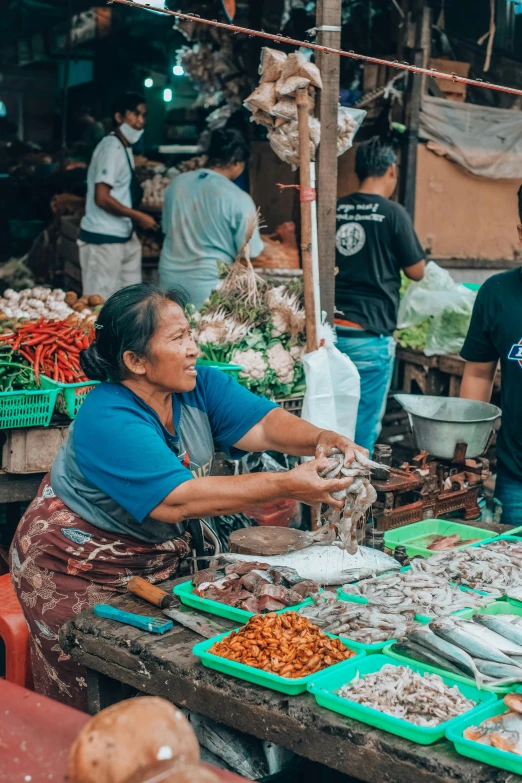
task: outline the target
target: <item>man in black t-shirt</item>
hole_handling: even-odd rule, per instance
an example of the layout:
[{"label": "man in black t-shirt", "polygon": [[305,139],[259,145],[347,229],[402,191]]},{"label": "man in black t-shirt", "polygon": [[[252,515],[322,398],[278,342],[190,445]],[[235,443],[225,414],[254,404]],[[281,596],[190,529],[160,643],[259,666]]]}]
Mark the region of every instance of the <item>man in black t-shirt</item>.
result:
[{"label": "man in black t-shirt", "polygon": [[358,192],[337,201],[336,264],[338,271],[335,290],[337,347],[356,364],[361,378],[361,393],[354,441],[372,452],[379,433],[392,377],[395,355],[394,331],[397,325],[397,316],[400,299],[401,268],[411,280],[421,280],[424,275],[424,252],[416,235],[410,216],[401,205],[390,200],[397,185],[396,157],[393,149],[375,138],[358,146],[354,168],[361,184]]},{"label": "man in black t-shirt", "polygon": [[[497,442],[497,453],[498,463],[495,495],[502,505],[502,521],[511,525],[522,525],[522,266],[490,277],[482,286],[477,296],[467,337],[460,355],[467,361],[461,387],[460,397],[489,402],[499,359],[501,368],[501,391],[502,423]],[[519,238],[522,243],[522,186],[518,192],[518,204],[520,223],[518,227]]]}]

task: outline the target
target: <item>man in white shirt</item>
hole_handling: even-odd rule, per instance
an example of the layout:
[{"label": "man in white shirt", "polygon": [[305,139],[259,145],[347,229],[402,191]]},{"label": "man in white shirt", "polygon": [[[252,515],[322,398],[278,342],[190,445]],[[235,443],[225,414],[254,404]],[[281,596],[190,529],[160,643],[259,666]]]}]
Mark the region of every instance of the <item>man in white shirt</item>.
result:
[{"label": "man in white shirt", "polygon": [[99,294],[106,298],[124,286],[141,282],[141,245],[133,229],[133,220],[144,230],[156,230],[157,224],[153,217],[137,209],[141,201],[143,192],[134,174],[134,163],[132,147],[142,136],[146,118],[146,105],[143,97],[135,93],[124,93],[115,102],[113,112],[115,130],[98,144],[93,154],[88,171],[87,186],[86,213],[81,222],[81,229],[78,243],[84,295]]}]

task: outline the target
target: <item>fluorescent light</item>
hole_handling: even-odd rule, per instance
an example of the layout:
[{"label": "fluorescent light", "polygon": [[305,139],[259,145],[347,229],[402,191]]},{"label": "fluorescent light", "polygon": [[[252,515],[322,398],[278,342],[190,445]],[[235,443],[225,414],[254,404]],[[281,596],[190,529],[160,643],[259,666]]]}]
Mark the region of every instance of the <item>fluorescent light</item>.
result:
[{"label": "fluorescent light", "polygon": [[170,88],[166,88],[163,92],[163,101],[168,102],[172,101],[172,91]]},{"label": "fluorescent light", "polygon": [[173,75],[178,76],[178,77],[183,76],[185,72],[183,67],[180,64],[173,66]]},{"label": "fluorescent light", "polygon": [[153,79],[149,77],[144,80],[144,86],[147,88],[151,88],[153,85]]}]

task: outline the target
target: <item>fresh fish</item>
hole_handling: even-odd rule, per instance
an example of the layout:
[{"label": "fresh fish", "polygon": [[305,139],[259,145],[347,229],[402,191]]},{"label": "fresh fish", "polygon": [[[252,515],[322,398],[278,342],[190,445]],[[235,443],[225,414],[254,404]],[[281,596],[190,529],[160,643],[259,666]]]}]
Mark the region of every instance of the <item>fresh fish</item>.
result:
[{"label": "fresh fish", "polygon": [[477,623],[459,620],[455,619],[456,624],[467,632],[474,636],[479,640],[484,642],[499,650],[507,655],[522,655],[522,648],[518,644],[491,630],[487,627]]},{"label": "fresh fish", "polygon": [[508,711],[488,719],[478,726],[468,726],[463,733],[464,737],[470,740],[518,755],[522,755],[522,716],[520,712],[522,708],[522,698],[520,694],[510,693],[503,698]]},{"label": "fresh fish", "polygon": [[504,701],[509,708],[514,711],[518,713],[522,713],[522,695],[517,693],[508,694],[504,697]]},{"label": "fresh fish", "polygon": [[486,677],[490,677],[496,680],[509,679],[515,682],[522,682],[522,670],[513,664],[506,664],[475,658],[473,660],[480,673]]},{"label": "fresh fish", "polygon": [[474,677],[479,688],[482,686],[483,678],[476,666],[471,656],[465,651],[448,640],[442,638],[436,634],[431,630],[431,622],[430,627],[424,626],[415,630],[409,634],[408,638],[433,651],[438,655],[458,665],[469,675]]},{"label": "fresh fish", "polygon": [[436,635],[468,652],[473,657],[508,664],[513,663],[512,659],[492,646],[478,639],[469,633],[463,628],[458,626],[453,620],[438,620],[430,623],[430,627]]},{"label": "fresh fish", "polygon": [[[478,614],[474,616],[473,621],[483,626],[522,647],[522,629],[511,622],[507,622],[499,616],[485,615]],[[522,655],[522,648],[521,651],[518,655]]]},{"label": "fresh fish", "polygon": [[409,639],[394,643],[390,649],[398,654],[402,655],[419,662],[440,668],[448,672],[462,676],[464,672],[448,660],[440,655],[438,655],[433,651],[420,645]]},{"label": "fresh fish", "polygon": [[[337,585],[382,573],[401,569],[400,564],[393,558],[377,550],[366,547],[360,545],[356,554],[351,555],[335,546],[311,546],[304,549],[280,555],[275,555],[261,558],[263,562],[272,565],[287,566],[296,569],[304,580],[311,580],[323,585]],[[259,556],[230,553],[226,553],[226,559],[231,562],[242,561],[259,561]]]}]

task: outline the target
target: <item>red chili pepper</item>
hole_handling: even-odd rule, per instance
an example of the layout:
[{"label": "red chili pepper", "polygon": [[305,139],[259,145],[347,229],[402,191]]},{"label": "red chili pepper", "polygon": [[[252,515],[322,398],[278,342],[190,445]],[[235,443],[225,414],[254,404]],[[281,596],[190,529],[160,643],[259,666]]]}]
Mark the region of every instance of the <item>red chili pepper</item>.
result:
[{"label": "red chili pepper", "polygon": [[53,378],[54,381],[58,381],[59,379],[59,372],[58,368],[57,359],[55,355],[55,361],[54,365]]}]

